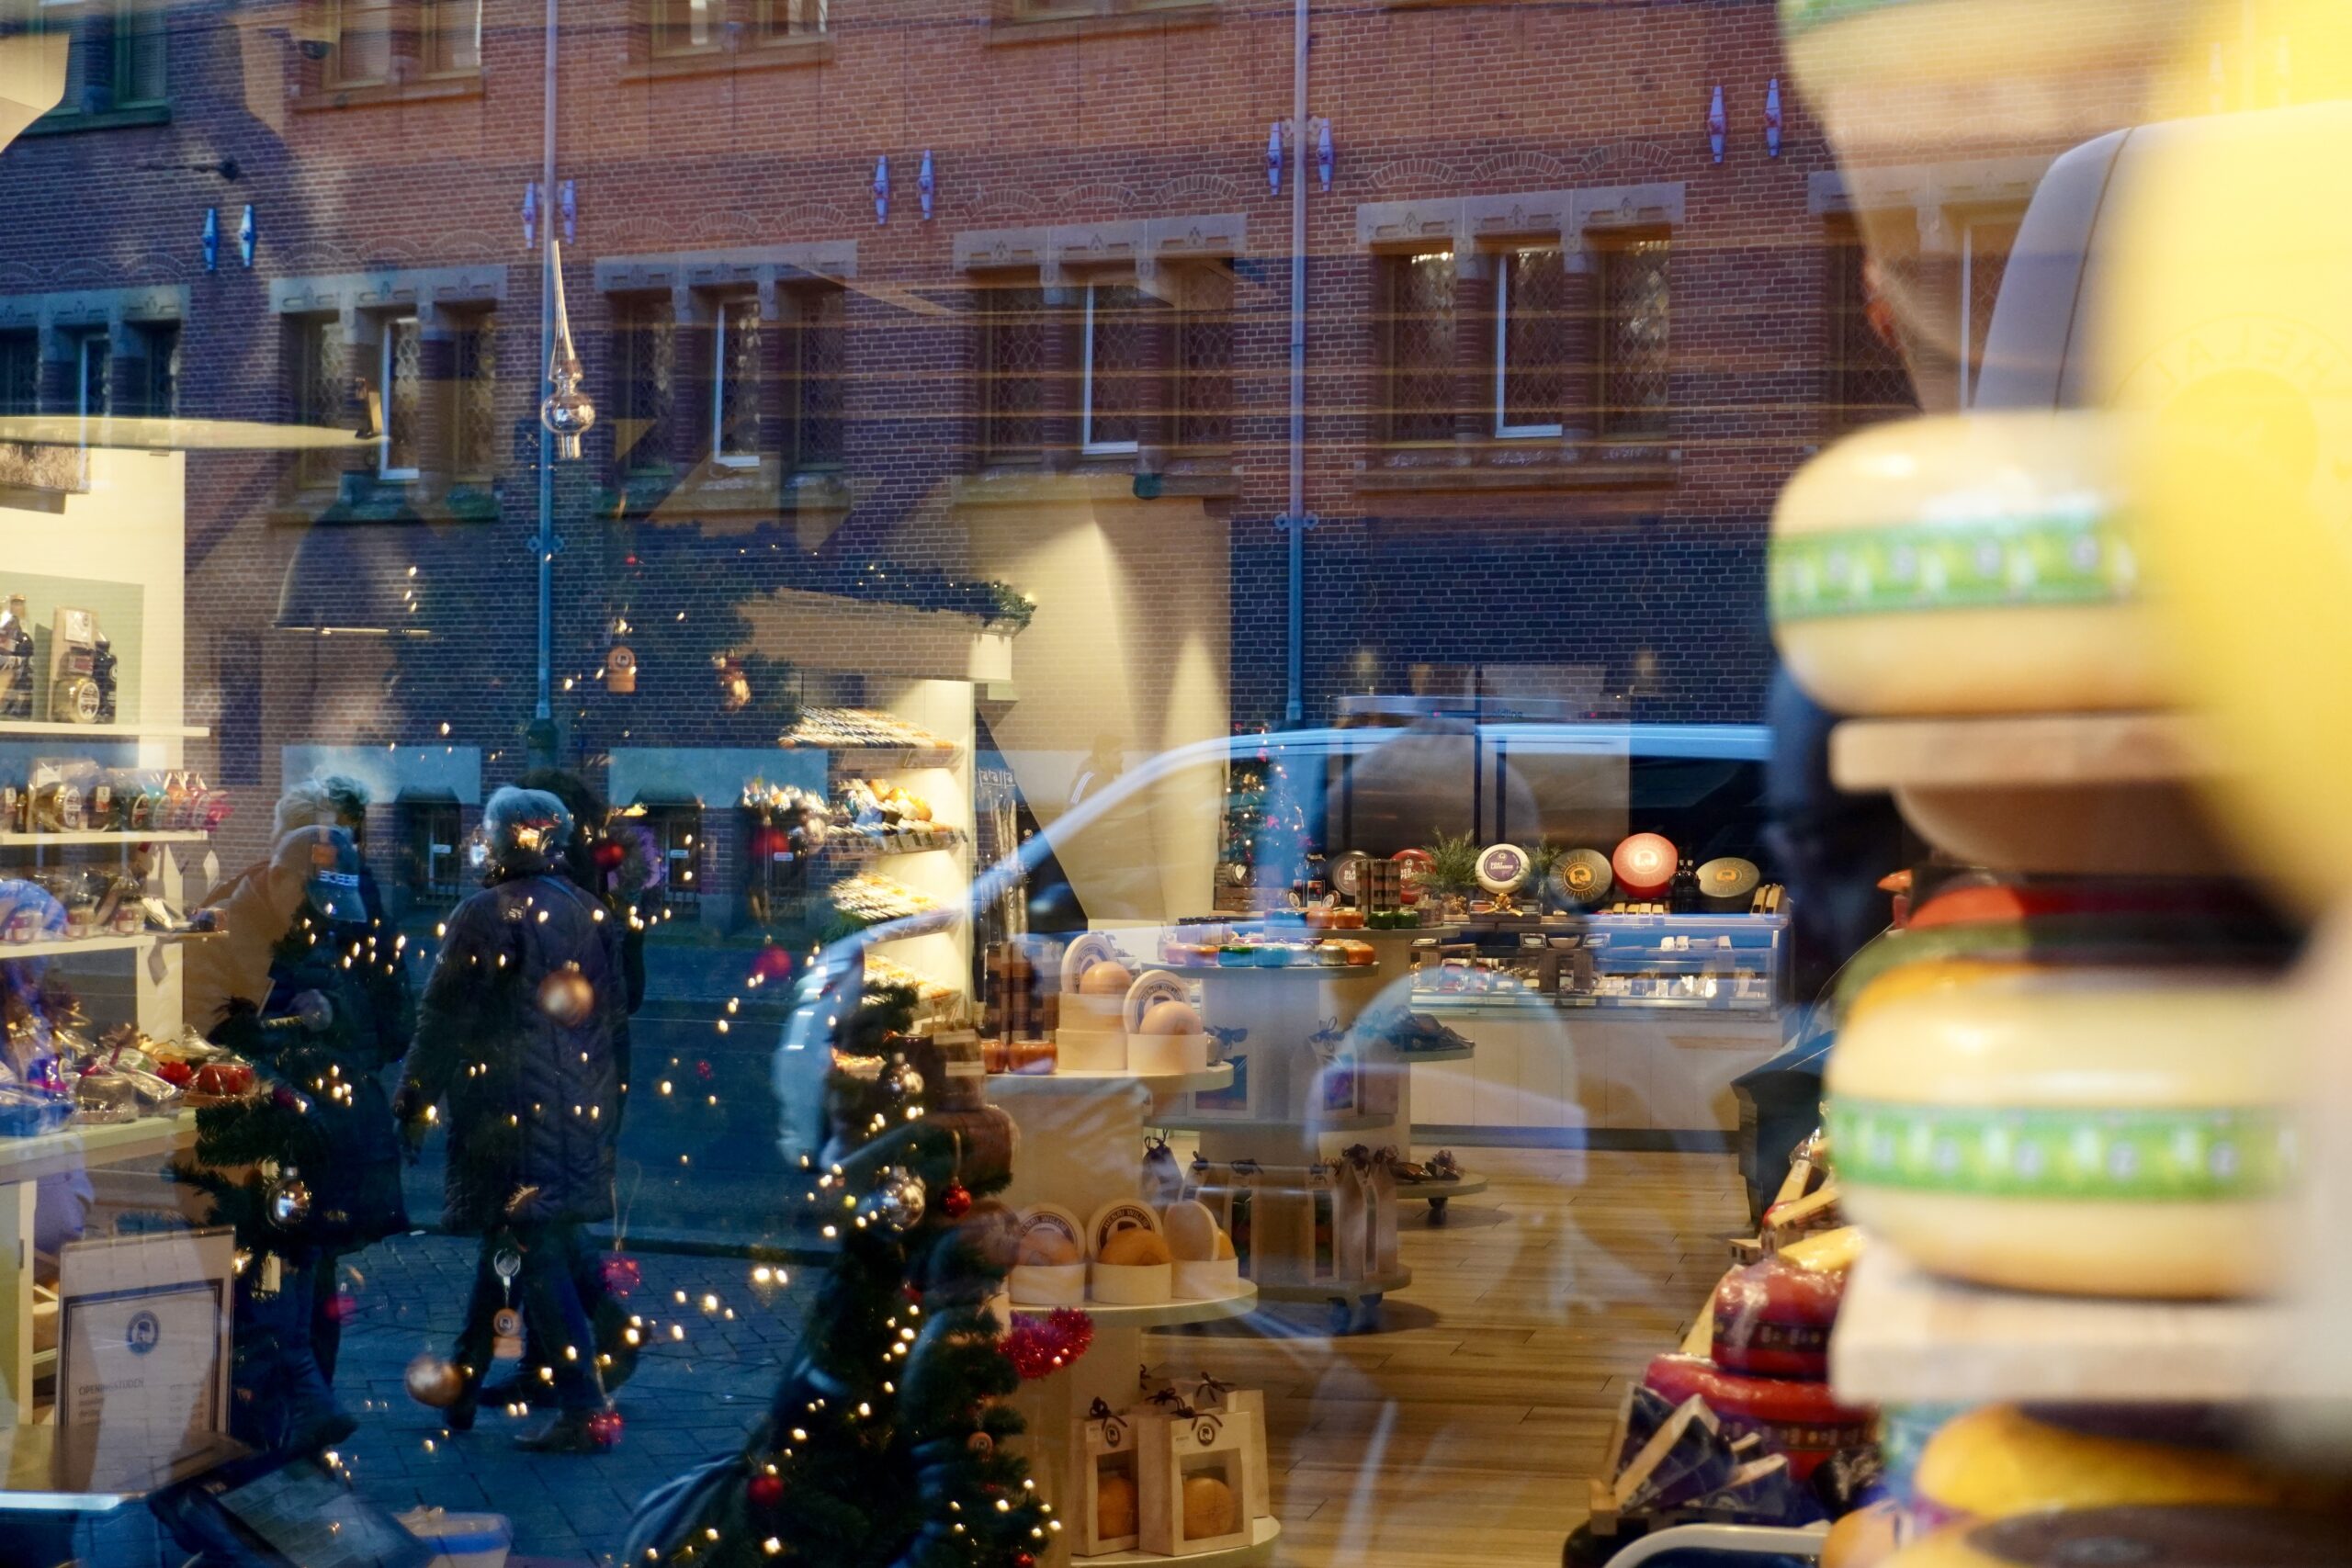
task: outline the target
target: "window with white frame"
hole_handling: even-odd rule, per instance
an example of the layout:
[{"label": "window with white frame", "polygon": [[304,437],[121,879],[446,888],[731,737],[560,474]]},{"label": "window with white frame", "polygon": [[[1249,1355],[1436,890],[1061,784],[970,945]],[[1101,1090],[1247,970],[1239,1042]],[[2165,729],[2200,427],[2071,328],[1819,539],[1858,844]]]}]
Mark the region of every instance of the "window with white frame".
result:
[{"label": "window with white frame", "polygon": [[715,462],[730,467],[749,467],[759,463],[759,394],[762,322],[758,298],[744,296],[723,299],[715,310],[712,452]]},{"label": "window with white frame", "polygon": [[1080,446],[1090,456],[1134,453],[1138,447],[1142,418],[1149,401],[1150,379],[1148,335],[1151,329],[1146,297],[1134,283],[1092,282],[1084,288]]},{"label": "window with white frame", "polygon": [[388,480],[408,480],[419,478],[419,434],[423,399],[420,381],[422,338],[418,317],[409,315],[386,318],[383,321],[379,384],[383,428],[379,449],[379,477]]},{"label": "window with white frame", "polygon": [[1569,358],[1566,275],[1564,254],[1559,245],[1511,248],[1497,254],[1493,380],[1495,435],[1503,438],[1557,438],[1563,432],[1563,412],[1571,400],[1573,373]]}]

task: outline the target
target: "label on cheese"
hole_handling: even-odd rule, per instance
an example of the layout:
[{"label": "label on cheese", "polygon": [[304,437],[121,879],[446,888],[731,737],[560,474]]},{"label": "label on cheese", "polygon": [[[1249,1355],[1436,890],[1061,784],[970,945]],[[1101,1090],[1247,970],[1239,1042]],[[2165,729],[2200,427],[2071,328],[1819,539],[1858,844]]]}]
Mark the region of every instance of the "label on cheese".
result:
[{"label": "label on cheese", "polygon": [[2102,506],[2087,504],[2081,510],[2025,518],[1994,517],[1881,527],[1779,535],[1770,541],[1768,588],[1771,618],[1781,624],[1832,616],[1989,607],[2035,607],[2127,603],[2138,592],[2136,556],[2117,520]]},{"label": "label on cheese", "polygon": [[1983,1196],[2137,1201],[2213,1201],[2266,1198],[2280,1191],[2295,1174],[2294,1136],[2280,1111],[2265,1108],[2109,1110],[2052,1107],[2015,1108],[1922,1105],[1838,1099],[1826,1110],[1839,1178],[1848,1184]]}]

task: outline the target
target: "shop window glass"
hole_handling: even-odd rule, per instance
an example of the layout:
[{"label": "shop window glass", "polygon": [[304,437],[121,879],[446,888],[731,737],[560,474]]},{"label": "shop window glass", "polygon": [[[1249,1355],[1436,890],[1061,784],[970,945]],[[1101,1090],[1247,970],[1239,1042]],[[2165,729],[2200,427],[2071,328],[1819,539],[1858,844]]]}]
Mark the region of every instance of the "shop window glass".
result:
[{"label": "shop window glass", "polygon": [[481,0],[424,0],[425,54],[428,73],[441,75],[462,74],[479,72],[481,62]]},{"label": "shop window glass", "polygon": [[136,388],[115,389],[119,412],[158,417],[169,416],[176,412],[179,375],[180,329],[176,322],[138,323],[128,328],[138,350],[134,363],[141,376]]},{"label": "shop window glass", "polygon": [[1508,250],[1497,257],[1495,363],[1495,432],[1499,437],[1557,436],[1562,433],[1562,413],[1572,400],[1566,311],[1566,276],[1561,250],[1555,246]]},{"label": "shop window glass", "polygon": [[421,374],[422,336],[419,320],[412,315],[387,319],[382,323],[379,391],[381,396],[384,433],[379,448],[379,475],[385,479],[413,479],[420,474],[420,436],[424,407]]},{"label": "shop window glass", "polygon": [[756,35],[760,41],[770,41],[826,31],[828,0],[756,0]]},{"label": "shop window glass", "polygon": [[665,436],[672,412],[675,379],[673,315],[669,299],[649,296],[618,298],[614,303],[613,381],[616,397],[613,425],[616,454],[623,473],[666,467],[669,461]]},{"label": "shop window glass", "polygon": [[1660,235],[1614,239],[1596,247],[1600,267],[1601,381],[1600,424],[1604,437],[1650,439],[1665,437],[1669,427],[1668,241]]},{"label": "shop window glass", "polygon": [[1087,452],[1099,455],[1134,452],[1137,446],[1141,418],[1151,398],[1147,335],[1155,330],[1147,297],[1132,284],[1091,283],[1086,286],[1084,305],[1081,445]]},{"label": "shop window glass", "polygon": [[162,106],[167,99],[165,15],[162,6],[148,0],[120,0],[119,4],[87,4],[72,26],[64,88],[52,118],[64,118]]},{"label": "shop window glass", "polygon": [[705,52],[716,49],[722,22],[721,0],[650,0],[650,45],[653,55],[663,56]]},{"label": "shop window glass", "polygon": [[502,430],[498,415],[497,344],[492,317],[487,312],[466,320],[455,336],[455,379],[449,447],[452,477],[480,480],[492,476],[499,464]]},{"label": "shop window glass", "polygon": [[328,0],[333,8],[333,33],[327,62],[327,82],[330,86],[377,85],[391,80],[394,0]]},{"label": "shop window glass", "polygon": [[[290,409],[296,423],[316,428],[347,427],[347,403],[350,387],[350,350],[339,318],[330,315],[290,318],[285,327],[290,367]],[[329,448],[311,448],[299,454],[296,464],[297,481],[306,487],[334,484],[344,467],[343,456]]]},{"label": "shop window glass", "polygon": [[1400,444],[1450,440],[1453,431],[1453,388],[1454,266],[1450,249],[1380,257],[1381,312],[1379,321],[1385,387],[1385,423],[1387,440]]},{"label": "shop window glass", "polygon": [[768,324],[762,322],[759,300],[751,297],[723,299],[714,311],[713,456],[720,465],[754,466],[761,457],[759,425],[760,384],[762,377],[762,336]]}]

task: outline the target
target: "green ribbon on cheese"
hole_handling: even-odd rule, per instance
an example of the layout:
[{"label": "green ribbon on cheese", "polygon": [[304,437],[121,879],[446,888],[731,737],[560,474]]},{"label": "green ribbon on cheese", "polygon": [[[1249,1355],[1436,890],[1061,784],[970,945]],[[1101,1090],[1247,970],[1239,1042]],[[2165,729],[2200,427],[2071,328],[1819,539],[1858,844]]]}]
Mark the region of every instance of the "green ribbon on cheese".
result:
[{"label": "green ribbon on cheese", "polygon": [[1768,589],[1771,616],[1781,624],[1840,616],[1956,609],[2093,605],[2131,602],[2137,594],[2139,567],[2125,526],[2107,512],[2088,510],[2026,518],[1991,518],[1777,536],[1769,547]]},{"label": "green ribbon on cheese", "polygon": [[1835,1169],[1843,1184],[1970,1196],[2132,1201],[2220,1201],[2264,1199],[2281,1192],[2296,1171],[2294,1135],[2282,1112],[2268,1108],[2165,1109],[2005,1108],[1914,1104],[1839,1098],[1829,1102],[1826,1114]]}]

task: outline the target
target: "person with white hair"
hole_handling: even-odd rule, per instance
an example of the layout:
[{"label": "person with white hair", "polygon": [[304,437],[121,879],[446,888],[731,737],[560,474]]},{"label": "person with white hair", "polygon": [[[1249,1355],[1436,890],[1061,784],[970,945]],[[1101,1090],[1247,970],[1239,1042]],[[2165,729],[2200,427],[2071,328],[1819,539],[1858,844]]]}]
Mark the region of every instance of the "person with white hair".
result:
[{"label": "person with white hair", "polygon": [[[424,992],[394,1109],[419,1139],[446,1102],[449,1137],[445,1222],[452,1230],[481,1235],[484,1264],[508,1256],[527,1335],[550,1362],[559,1410],[542,1427],[516,1440],[526,1450],[592,1453],[609,1446],[617,1430],[598,1374],[594,1332],[574,1277],[582,1225],[612,1216],[615,1150],[605,1130],[618,1110],[616,1041],[627,1020],[618,929],[603,904],[565,875],[559,862],[572,831],[569,812],[553,795],[508,787],[495,792],[484,810],[492,863],[487,885],[454,910]],[[494,1348],[487,1329],[506,1287],[483,1267],[455,1354],[464,1390],[447,1416],[453,1429],[469,1427]]]}]

